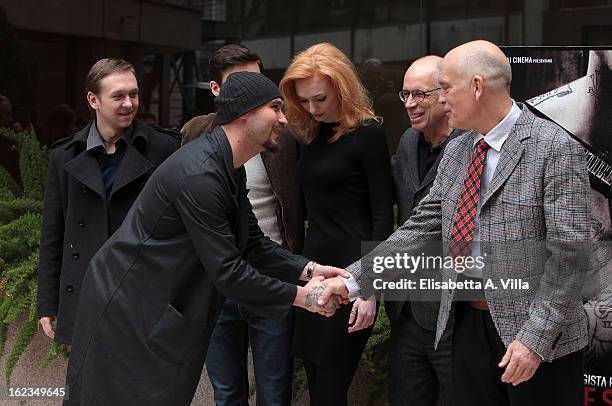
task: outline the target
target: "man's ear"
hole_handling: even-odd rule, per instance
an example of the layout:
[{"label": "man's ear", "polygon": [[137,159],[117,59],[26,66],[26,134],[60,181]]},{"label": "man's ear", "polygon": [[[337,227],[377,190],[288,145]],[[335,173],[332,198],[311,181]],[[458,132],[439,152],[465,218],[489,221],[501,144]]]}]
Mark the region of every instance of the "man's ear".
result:
[{"label": "man's ear", "polygon": [[97,110],[98,108],[98,102],[97,97],[93,92],[89,91],[86,96],[89,105],[93,110]]},{"label": "man's ear", "polygon": [[218,96],[220,92],[220,88],[219,84],[215,81],[211,81],[210,84],[210,88],[213,95],[213,96],[217,97]]},{"label": "man's ear", "polygon": [[246,113],[239,117],[238,116],[238,120],[242,121],[242,122],[246,123],[246,122],[252,115],[252,111],[250,111]]},{"label": "man's ear", "polygon": [[477,100],[481,98],[483,96],[484,90],[484,78],[480,75],[474,75],[472,78],[472,89],[471,89],[474,95],[474,96]]}]

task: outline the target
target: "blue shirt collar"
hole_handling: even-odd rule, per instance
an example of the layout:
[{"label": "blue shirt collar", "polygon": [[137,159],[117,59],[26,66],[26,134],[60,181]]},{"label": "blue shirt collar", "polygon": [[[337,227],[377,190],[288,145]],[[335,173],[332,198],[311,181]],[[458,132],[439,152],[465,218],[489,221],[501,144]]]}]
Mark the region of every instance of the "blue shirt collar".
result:
[{"label": "blue shirt collar", "polygon": [[[87,144],[86,151],[99,147],[104,147],[104,143],[102,137],[99,132],[95,119],[90,127],[89,132],[87,138]],[[124,140],[124,142],[128,143],[131,141],[133,132],[133,125],[131,125],[124,130],[120,138]]]}]

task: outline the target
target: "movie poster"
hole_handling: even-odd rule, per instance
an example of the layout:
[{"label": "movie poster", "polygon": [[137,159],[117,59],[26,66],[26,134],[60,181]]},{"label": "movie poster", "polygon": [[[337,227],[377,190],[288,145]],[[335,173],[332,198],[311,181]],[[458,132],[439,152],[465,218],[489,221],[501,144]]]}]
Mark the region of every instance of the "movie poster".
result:
[{"label": "movie poster", "polygon": [[[588,164],[593,209],[592,224],[594,237],[600,241],[612,241],[612,154],[612,48],[554,47],[507,47],[503,49],[511,63],[513,75],[511,94],[515,100],[525,102],[540,114],[556,122],[584,146]],[[597,298],[588,301],[584,306],[588,321],[589,343],[585,353],[585,405],[612,405],[612,269],[610,269],[612,249],[602,249],[599,253],[604,258],[598,258],[604,266],[600,271],[600,293]],[[605,245],[612,246],[612,242]]]}]

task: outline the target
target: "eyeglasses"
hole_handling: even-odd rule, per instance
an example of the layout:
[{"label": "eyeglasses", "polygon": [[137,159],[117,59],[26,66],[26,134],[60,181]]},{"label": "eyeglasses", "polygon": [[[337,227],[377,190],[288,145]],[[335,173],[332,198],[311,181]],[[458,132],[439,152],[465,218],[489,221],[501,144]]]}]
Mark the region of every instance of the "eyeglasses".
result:
[{"label": "eyeglasses", "polygon": [[408,100],[408,96],[411,95],[413,99],[417,102],[422,102],[430,93],[441,89],[441,87],[438,87],[438,88],[427,90],[426,91],[418,90],[409,91],[405,90],[400,90],[398,94],[401,101],[405,103]]}]

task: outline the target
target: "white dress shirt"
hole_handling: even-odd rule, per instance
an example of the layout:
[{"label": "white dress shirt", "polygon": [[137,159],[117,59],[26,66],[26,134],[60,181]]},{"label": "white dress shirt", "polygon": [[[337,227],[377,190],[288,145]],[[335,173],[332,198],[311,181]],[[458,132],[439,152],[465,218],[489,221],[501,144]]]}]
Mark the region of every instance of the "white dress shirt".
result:
[{"label": "white dress shirt", "polygon": [[[508,137],[510,132],[520,115],[521,111],[514,101],[512,101],[512,106],[509,112],[502,121],[485,135],[478,133],[473,137],[473,149],[480,140],[484,138],[485,142],[491,147],[487,153],[487,159],[485,167],[481,175],[480,196],[486,195],[492,180],[500,158],[502,146]],[[477,211],[475,219],[475,224],[471,256],[475,258],[480,256],[480,222],[481,200],[479,199],[477,206]],[[464,271],[465,276],[473,278],[482,278],[482,270],[477,267],[472,267]]]}]

